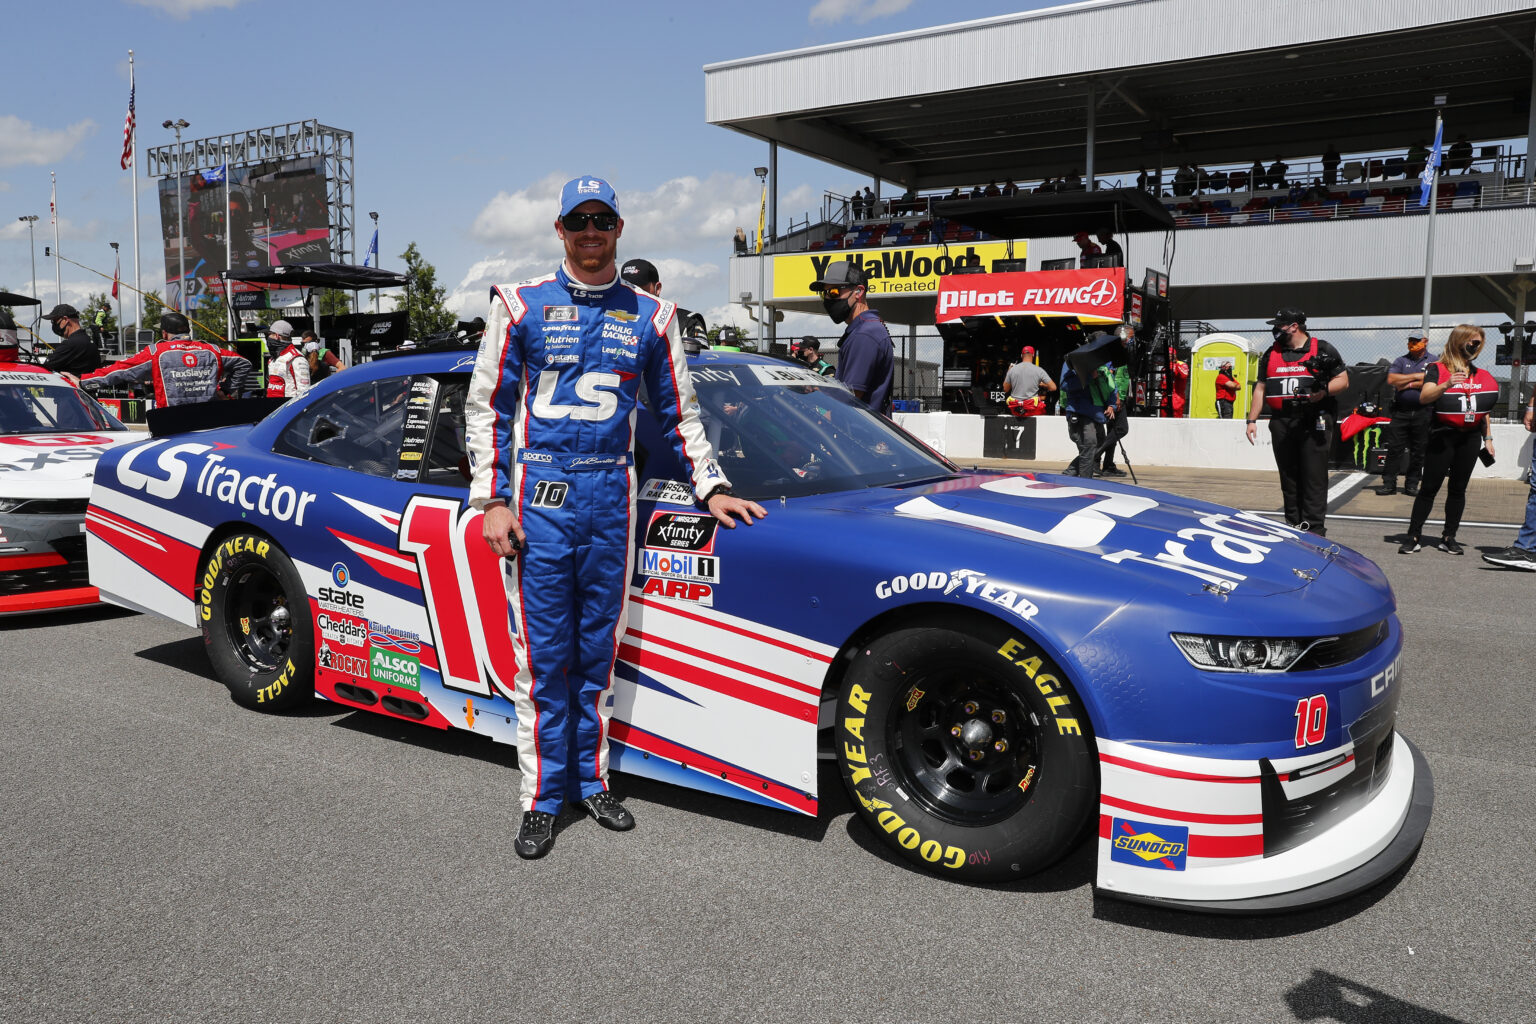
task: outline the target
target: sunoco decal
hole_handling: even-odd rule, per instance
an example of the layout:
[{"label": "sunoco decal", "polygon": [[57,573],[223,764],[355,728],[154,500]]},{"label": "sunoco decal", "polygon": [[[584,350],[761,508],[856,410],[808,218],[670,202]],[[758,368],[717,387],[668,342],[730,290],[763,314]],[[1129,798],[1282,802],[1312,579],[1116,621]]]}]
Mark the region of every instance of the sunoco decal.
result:
[{"label": "sunoco decal", "polygon": [[1113,818],[1110,831],[1111,859],[1116,862],[1160,870],[1185,871],[1188,848],[1189,831],[1187,827],[1137,821],[1131,819]]}]

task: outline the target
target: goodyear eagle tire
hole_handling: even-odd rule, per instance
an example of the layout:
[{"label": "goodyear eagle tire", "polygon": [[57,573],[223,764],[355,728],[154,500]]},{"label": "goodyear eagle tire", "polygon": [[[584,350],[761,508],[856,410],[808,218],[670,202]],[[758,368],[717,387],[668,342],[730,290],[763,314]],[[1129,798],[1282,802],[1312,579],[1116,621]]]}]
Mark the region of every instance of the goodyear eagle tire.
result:
[{"label": "goodyear eagle tire", "polygon": [[239,704],[259,710],[281,711],[313,700],[314,661],[313,627],[306,592],[293,564],[274,541],[258,534],[242,533],[222,539],[204,563],[198,578],[198,616],[213,670]]},{"label": "goodyear eagle tire", "polygon": [[858,816],[899,856],[935,874],[972,881],[1018,879],[1052,864],[1072,848],[1097,809],[1097,774],[1088,719],[1081,702],[1056,665],[1034,643],[1006,625],[977,620],[956,628],[908,628],[887,634],[862,648],[847,672],[839,694],[834,746]]}]

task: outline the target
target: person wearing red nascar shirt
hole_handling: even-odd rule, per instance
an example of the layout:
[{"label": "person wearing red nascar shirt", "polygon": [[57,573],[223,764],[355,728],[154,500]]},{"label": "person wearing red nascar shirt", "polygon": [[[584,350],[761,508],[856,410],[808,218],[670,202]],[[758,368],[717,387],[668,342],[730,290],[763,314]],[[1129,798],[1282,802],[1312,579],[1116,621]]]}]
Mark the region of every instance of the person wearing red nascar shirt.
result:
[{"label": "person wearing red nascar shirt", "polygon": [[621,281],[614,258],[623,227],[614,190],[602,179],[581,176],[563,186],[555,231],[565,247],[565,259],[552,275],[492,289],[490,310],[465,405],[473,507],[484,510],[483,537],[494,553],[509,560],[507,593],[518,668],[513,682],[523,812],[513,849],[525,860],[544,856],[553,845],[555,816],[567,801],[579,805],[607,829],[633,829],[634,816],[608,792],[607,723],[618,636],[626,626],[636,494],[633,460],[633,421],[641,387],[681,466],[690,473],[696,498],[726,528],[767,515],[759,504],[734,498],[706,437],[679,334],[675,305]]},{"label": "person wearing red nascar shirt", "polygon": [[238,397],[246,387],[252,368],[248,360],[236,353],[205,342],[191,340],[189,321],[180,312],[164,311],[160,320],[161,339],[131,357],[105,366],[80,378],[80,386],[86,389],[142,383],[147,378],[153,381],[155,407],[160,408],[212,401],[221,396]]},{"label": "person wearing red nascar shirt", "polygon": [[1419,402],[1434,409],[1419,492],[1413,504],[1407,536],[1398,553],[1414,553],[1421,549],[1422,531],[1442,483],[1449,479],[1445,506],[1443,534],[1438,549],[1458,556],[1465,552],[1455,538],[1464,509],[1466,488],[1480,451],[1486,448],[1490,462],[1494,449],[1489,416],[1498,397],[1498,384],[1489,372],[1473,364],[1485,344],[1483,329],[1474,325],[1465,324],[1454,327],[1439,361],[1426,367]]},{"label": "person wearing red nascar shirt", "polygon": [[311,385],[307,355],[292,341],[293,327],[285,320],[277,320],[267,328],[269,349],[279,352],[268,364],[268,381],[266,393],[268,397],[301,397],[307,393]]},{"label": "person wearing red nascar shirt", "polygon": [[[1325,537],[1327,474],[1337,410],[1336,394],[1348,387],[1348,374],[1336,349],[1327,342],[1310,335],[1306,329],[1306,314],[1296,308],[1282,308],[1269,322],[1275,341],[1262,358],[1246,422],[1246,435],[1251,445],[1255,442],[1258,418],[1263,410],[1269,410],[1271,442],[1280,479],[1286,522]],[[1321,377],[1312,367],[1327,368]]]}]

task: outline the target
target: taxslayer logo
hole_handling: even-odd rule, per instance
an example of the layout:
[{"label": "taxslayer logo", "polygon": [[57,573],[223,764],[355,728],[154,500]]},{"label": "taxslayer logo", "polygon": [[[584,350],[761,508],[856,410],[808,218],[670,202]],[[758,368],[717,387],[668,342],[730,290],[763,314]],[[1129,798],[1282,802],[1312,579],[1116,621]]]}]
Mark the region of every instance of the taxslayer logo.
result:
[{"label": "taxslayer logo", "polygon": [[714,552],[715,533],[718,522],[712,515],[663,511],[654,512],[647,528],[644,546],[648,548],[709,554]]},{"label": "taxslayer logo", "polygon": [[184,365],[189,368],[195,368],[198,364],[198,359],[196,355],[190,352],[182,352],[181,359]]}]

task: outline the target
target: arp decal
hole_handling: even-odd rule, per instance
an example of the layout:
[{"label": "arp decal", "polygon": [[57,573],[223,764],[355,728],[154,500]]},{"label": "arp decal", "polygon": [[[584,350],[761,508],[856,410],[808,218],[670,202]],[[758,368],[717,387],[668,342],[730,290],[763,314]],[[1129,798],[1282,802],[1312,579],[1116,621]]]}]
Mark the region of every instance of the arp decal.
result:
[{"label": "arp decal", "polygon": [[718,521],[710,513],[655,511],[652,515],[645,534],[644,547],[666,551],[687,551],[702,554],[713,554]]},{"label": "arp decal", "polygon": [[674,599],[693,602],[706,606],[713,606],[713,589],[711,585],[674,579],[651,578],[647,580],[643,587],[643,593],[648,596]]},{"label": "arp decal", "polygon": [[1111,859],[1116,862],[1161,870],[1185,871],[1188,848],[1189,831],[1187,827],[1144,822],[1116,817],[1112,819],[1110,833]]}]

